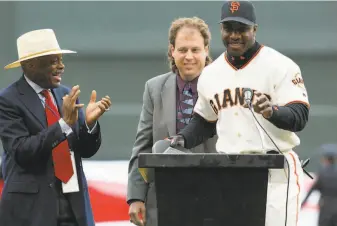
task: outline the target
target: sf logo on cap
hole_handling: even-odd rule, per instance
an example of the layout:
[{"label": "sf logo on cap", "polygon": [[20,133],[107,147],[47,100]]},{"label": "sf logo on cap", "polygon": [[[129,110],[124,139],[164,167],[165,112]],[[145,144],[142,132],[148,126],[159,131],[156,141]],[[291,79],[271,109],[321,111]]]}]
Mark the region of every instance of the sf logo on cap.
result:
[{"label": "sf logo on cap", "polygon": [[234,12],[239,10],[240,4],[240,3],[236,1],[232,1],[234,2],[231,2],[230,9],[233,14]]}]

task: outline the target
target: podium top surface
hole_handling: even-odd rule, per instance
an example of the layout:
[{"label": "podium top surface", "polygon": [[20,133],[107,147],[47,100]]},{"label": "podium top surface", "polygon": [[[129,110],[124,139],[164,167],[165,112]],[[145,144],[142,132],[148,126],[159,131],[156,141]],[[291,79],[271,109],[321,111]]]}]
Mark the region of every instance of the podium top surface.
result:
[{"label": "podium top surface", "polygon": [[200,168],[262,168],[281,169],[285,167],[285,157],[280,154],[262,154],[260,155],[256,154],[246,155],[248,154],[242,155],[225,154],[217,153],[201,153],[168,154],[162,154],[144,153],[139,154],[138,165],[139,168],[167,168],[169,167]]}]

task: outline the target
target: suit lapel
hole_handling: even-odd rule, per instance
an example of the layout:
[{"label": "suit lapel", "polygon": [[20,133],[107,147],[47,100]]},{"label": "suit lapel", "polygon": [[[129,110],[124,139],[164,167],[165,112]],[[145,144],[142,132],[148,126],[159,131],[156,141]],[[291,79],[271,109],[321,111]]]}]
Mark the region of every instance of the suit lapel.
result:
[{"label": "suit lapel", "polygon": [[162,101],[163,107],[163,113],[164,119],[168,128],[169,136],[172,136],[176,134],[176,75],[172,73],[167,79],[163,87],[161,94]]},{"label": "suit lapel", "polygon": [[23,76],[22,77],[19,81],[18,84],[19,99],[22,103],[33,115],[41,125],[45,128],[47,128],[47,124],[45,112],[44,108],[38,95],[34,90],[27,82]]},{"label": "suit lapel", "polygon": [[62,97],[65,95],[60,88],[54,88],[53,90],[52,88],[52,93],[53,93],[57,106],[60,116],[61,117],[63,117],[62,111],[63,99]]}]

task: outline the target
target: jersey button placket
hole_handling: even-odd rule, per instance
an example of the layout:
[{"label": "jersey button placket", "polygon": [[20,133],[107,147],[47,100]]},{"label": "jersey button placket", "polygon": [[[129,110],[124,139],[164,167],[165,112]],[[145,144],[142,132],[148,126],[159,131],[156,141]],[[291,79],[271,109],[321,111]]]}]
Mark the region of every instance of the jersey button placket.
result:
[{"label": "jersey button placket", "polygon": [[[240,132],[238,132],[237,135],[238,138],[242,138],[240,137],[242,136]],[[236,116],[238,116],[239,115],[237,111],[233,114]]]}]

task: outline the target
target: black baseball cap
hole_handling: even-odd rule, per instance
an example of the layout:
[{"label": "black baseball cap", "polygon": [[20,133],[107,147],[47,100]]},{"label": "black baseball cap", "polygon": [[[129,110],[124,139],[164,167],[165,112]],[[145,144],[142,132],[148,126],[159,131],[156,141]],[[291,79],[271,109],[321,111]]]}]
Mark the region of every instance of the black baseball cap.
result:
[{"label": "black baseball cap", "polygon": [[229,21],[235,21],[243,23],[249,25],[255,25],[256,23],[255,7],[254,6],[251,1],[225,1],[225,2],[222,7],[221,14],[221,19],[219,23],[221,23]]}]

